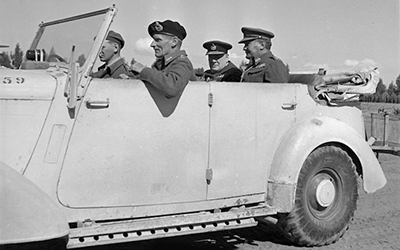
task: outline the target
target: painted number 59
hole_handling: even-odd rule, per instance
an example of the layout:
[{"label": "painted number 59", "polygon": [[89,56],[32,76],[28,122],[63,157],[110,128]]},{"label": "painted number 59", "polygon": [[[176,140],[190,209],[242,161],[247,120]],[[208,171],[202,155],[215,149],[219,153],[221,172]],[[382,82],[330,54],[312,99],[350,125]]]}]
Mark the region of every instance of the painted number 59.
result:
[{"label": "painted number 59", "polygon": [[25,80],[23,77],[4,77],[3,80],[3,84],[12,84],[14,83],[19,84],[23,84]]}]

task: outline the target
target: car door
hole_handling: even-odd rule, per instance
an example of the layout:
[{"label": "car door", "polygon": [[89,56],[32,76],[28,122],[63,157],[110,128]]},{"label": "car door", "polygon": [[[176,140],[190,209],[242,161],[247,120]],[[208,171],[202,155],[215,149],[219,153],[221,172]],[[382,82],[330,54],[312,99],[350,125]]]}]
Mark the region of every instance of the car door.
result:
[{"label": "car door", "polygon": [[213,96],[213,104],[210,110],[210,161],[209,165],[210,179],[208,188],[207,199],[213,199],[261,193],[266,192],[266,183],[271,162],[280,138],[291,126],[295,121],[295,84],[242,83],[232,83],[216,82],[211,84],[211,92]]},{"label": "car door", "polygon": [[77,115],[62,169],[58,189],[58,195],[61,202],[71,207],[130,206],[164,204],[205,200],[206,196],[205,172],[208,164],[209,110],[208,102],[209,84],[190,82],[179,99],[167,98],[149,85],[137,80],[93,79],[83,99],[83,103]]}]

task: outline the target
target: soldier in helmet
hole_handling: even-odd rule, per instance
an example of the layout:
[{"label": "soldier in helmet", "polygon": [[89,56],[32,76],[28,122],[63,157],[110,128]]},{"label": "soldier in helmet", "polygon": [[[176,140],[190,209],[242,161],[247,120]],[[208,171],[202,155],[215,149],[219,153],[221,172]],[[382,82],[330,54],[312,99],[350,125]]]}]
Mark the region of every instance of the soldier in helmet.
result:
[{"label": "soldier in helmet", "polygon": [[239,82],[242,74],[241,70],[236,67],[229,59],[228,50],[232,49],[232,45],[222,41],[214,40],[212,41],[204,42],[203,46],[207,51],[206,55],[208,55],[208,60],[210,69],[206,70],[200,80],[209,81],[218,81],[235,82]]},{"label": "soldier in helmet", "polygon": [[112,30],[110,30],[102,46],[99,56],[100,61],[105,63],[99,67],[97,72],[92,73],[91,76],[95,78],[112,78],[116,79],[121,78],[126,78],[133,77],[133,75],[130,71],[124,60],[120,55],[120,51],[124,46],[125,42],[120,34]]},{"label": "soldier in helmet", "polygon": [[185,28],[176,21],[167,20],[163,21],[155,21],[148,26],[148,33],[154,39],[150,45],[153,49],[155,54],[156,60],[151,67],[146,67],[138,62],[134,62],[131,66],[131,70],[139,74],[138,78],[147,84],[151,85],[163,93],[168,98],[179,97],[190,80],[196,80],[192,64],[184,50],[181,50],[182,42],[185,38],[187,34]]},{"label": "soldier in helmet", "polygon": [[250,60],[242,76],[242,82],[265,82],[280,83],[289,81],[289,70],[281,60],[273,55],[270,49],[272,45],[271,39],[275,36],[272,32],[256,28],[242,27],[243,39],[238,42],[244,44],[244,50],[246,54],[246,58]]}]

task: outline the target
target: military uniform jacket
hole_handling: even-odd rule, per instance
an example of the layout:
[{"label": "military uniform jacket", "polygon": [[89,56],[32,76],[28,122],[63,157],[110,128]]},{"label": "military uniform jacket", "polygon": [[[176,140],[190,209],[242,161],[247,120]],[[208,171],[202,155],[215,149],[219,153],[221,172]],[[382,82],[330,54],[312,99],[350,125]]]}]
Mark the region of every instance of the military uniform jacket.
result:
[{"label": "military uniform jacket", "polygon": [[205,71],[203,76],[202,76],[200,80],[208,81],[229,82],[240,82],[242,71],[236,67],[233,63],[229,62],[223,69],[218,72],[213,73],[210,69]]},{"label": "military uniform jacket", "polygon": [[289,73],[288,69],[280,59],[275,57],[270,51],[268,53],[252,61],[248,67],[247,67],[242,76],[242,82],[262,82],[281,83],[289,81]]},{"label": "military uniform jacket", "polygon": [[159,90],[164,93],[166,97],[171,98],[180,95],[190,80],[195,80],[194,70],[191,62],[188,58],[186,53],[183,49],[170,55],[164,57],[154,62],[151,68],[145,67],[141,72],[139,78],[141,80],[152,85]]},{"label": "military uniform jacket", "polygon": [[121,58],[116,61],[110,65],[104,64],[98,68],[98,71],[91,74],[92,77],[97,78],[108,78],[121,79],[120,75],[123,74],[127,75],[129,77],[133,77],[133,74],[129,71],[129,66],[125,64],[125,62],[123,58]]}]

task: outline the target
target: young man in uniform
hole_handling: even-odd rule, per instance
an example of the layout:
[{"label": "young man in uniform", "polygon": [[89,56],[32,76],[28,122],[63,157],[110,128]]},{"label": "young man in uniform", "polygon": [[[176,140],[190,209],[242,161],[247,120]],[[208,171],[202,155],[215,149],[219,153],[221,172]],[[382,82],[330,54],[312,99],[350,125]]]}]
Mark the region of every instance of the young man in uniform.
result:
[{"label": "young man in uniform", "polygon": [[264,82],[281,83],[289,81],[289,70],[281,60],[273,55],[270,49],[272,45],[271,39],[275,36],[272,32],[256,28],[242,27],[243,39],[238,42],[244,44],[244,50],[246,54],[246,58],[250,60],[242,76],[242,82]]},{"label": "young man in uniform", "polygon": [[138,78],[147,84],[150,84],[164,94],[168,98],[179,97],[190,80],[196,80],[192,63],[188,58],[186,52],[181,49],[182,42],[185,38],[187,34],[185,29],[177,22],[169,20],[164,21],[155,21],[148,26],[148,33],[154,39],[150,46],[151,46],[155,52],[156,60],[150,68],[145,66],[138,62],[134,62],[131,66],[131,70],[139,74]]},{"label": "young man in uniform", "polygon": [[242,71],[235,66],[229,59],[228,50],[232,49],[232,45],[223,41],[213,40],[213,41],[204,42],[203,46],[207,51],[209,65],[210,69],[206,70],[200,80],[205,81],[233,82],[240,82]]},{"label": "young man in uniform", "polygon": [[133,74],[129,70],[129,66],[125,63],[124,59],[120,55],[120,50],[124,47],[125,41],[119,33],[110,30],[102,46],[99,56],[100,61],[104,62],[104,64],[98,68],[98,71],[91,74],[92,77],[97,78],[112,78],[116,79],[133,77]]}]

